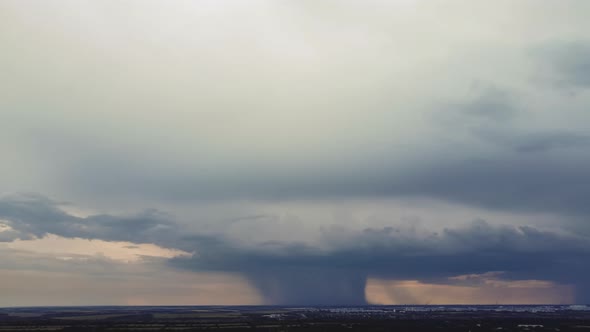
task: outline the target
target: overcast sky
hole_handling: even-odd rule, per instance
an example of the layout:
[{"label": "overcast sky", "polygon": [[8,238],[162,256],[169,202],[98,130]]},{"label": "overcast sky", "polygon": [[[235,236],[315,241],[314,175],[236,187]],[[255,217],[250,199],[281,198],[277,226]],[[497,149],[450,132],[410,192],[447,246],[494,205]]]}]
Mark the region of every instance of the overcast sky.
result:
[{"label": "overcast sky", "polygon": [[582,303],[590,302],[590,4],[587,0],[361,0],[324,1],[136,0],[0,0],[0,305],[147,304]]}]

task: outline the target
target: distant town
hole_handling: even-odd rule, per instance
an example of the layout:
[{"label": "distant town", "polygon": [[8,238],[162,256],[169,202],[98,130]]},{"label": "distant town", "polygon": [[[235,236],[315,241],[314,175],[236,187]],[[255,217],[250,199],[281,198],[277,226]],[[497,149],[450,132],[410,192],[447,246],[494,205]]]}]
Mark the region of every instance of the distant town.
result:
[{"label": "distant town", "polygon": [[590,331],[590,307],[586,305],[483,305],[479,306],[445,305],[399,305],[395,306],[308,306],[294,307],[272,306],[122,306],[86,307],[21,307],[0,309],[0,331],[191,331],[212,330],[235,331],[417,331],[463,331],[468,332],[549,331],[560,332],[575,331],[579,332]]}]

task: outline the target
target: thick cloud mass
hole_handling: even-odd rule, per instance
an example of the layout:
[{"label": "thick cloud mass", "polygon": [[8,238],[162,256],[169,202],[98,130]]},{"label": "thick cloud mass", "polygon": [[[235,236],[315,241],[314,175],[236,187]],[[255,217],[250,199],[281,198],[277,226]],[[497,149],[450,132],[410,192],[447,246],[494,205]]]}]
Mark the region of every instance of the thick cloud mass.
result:
[{"label": "thick cloud mass", "polygon": [[4,220],[4,224],[10,227],[10,231],[1,233],[7,233],[5,240],[10,241],[17,239],[29,239],[33,237],[43,237],[49,234],[53,234],[65,237],[73,237],[91,239],[95,238],[111,241],[130,241],[141,243],[171,244],[180,232],[177,225],[170,221],[169,217],[154,210],[150,210],[131,216],[114,216],[102,214],[94,215],[84,218],[77,217],[67,213],[60,208],[58,203],[47,198],[36,194],[28,194],[24,195],[15,195],[3,197],[0,201],[0,220]]},{"label": "thick cloud mass", "polygon": [[278,243],[268,244],[254,251],[241,248],[230,248],[231,244],[198,247],[196,256],[192,258],[177,258],[172,261],[173,266],[202,270],[208,269],[244,272],[272,303],[300,304],[361,303],[365,300],[361,287],[368,276],[397,279],[416,279],[434,282],[445,282],[453,276],[492,271],[505,271],[505,277],[513,279],[533,279],[541,276],[550,280],[579,286],[576,301],[583,302],[590,300],[590,293],[583,291],[590,272],[586,263],[590,256],[590,238],[542,231],[532,227],[492,226],[484,221],[475,221],[468,227],[444,230],[441,234],[431,234],[423,239],[391,229],[366,229],[360,233],[348,234],[343,238],[326,235],[325,243],[332,244],[328,250],[298,245],[286,246]]},{"label": "thick cloud mass", "polygon": [[0,243],[54,236],[151,244],[195,254],[169,259],[165,268],[182,271],[214,271],[239,275],[250,282],[268,303],[311,304],[365,303],[365,280],[378,278],[446,284],[456,276],[500,271],[509,280],[541,280],[575,287],[578,302],[590,301],[589,270],[590,188],[590,2],[581,0],[553,1],[414,0],[410,1],[252,1],[248,5],[232,0],[163,3],[159,1],[52,1],[6,0],[0,6],[0,152],[0,181],[4,194],[0,199]]},{"label": "thick cloud mass", "polygon": [[541,230],[530,226],[493,226],[484,220],[475,221],[463,227],[445,228],[440,232],[423,233],[390,227],[380,229],[368,228],[361,231],[325,231],[322,236],[321,246],[280,242],[268,242],[253,246],[240,245],[221,235],[205,235],[179,227],[166,215],[154,212],[147,212],[131,217],[97,215],[81,218],[73,216],[60,209],[57,203],[38,195],[4,197],[0,202],[0,218],[13,230],[9,233],[16,238],[39,237],[49,233],[61,236],[141,243],[155,243],[162,246],[195,252],[194,256],[173,258],[170,262],[171,267],[201,271],[239,272],[247,277],[269,303],[294,304],[360,304],[365,302],[364,285],[368,277],[400,279],[416,279],[433,282],[445,282],[453,276],[504,270],[504,277],[515,279],[533,279],[540,276],[561,283],[579,285],[578,302],[588,301],[590,294],[583,291],[590,272],[586,263],[590,256],[590,238],[582,236]]}]

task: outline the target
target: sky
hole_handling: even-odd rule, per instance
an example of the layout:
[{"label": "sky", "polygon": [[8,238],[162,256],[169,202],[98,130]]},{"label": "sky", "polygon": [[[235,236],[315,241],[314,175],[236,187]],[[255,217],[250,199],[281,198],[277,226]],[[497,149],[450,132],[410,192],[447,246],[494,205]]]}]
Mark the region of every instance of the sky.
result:
[{"label": "sky", "polygon": [[287,304],[590,303],[590,37],[590,2],[583,0],[349,0],[301,1],[177,0],[0,0],[0,306],[60,305]]}]

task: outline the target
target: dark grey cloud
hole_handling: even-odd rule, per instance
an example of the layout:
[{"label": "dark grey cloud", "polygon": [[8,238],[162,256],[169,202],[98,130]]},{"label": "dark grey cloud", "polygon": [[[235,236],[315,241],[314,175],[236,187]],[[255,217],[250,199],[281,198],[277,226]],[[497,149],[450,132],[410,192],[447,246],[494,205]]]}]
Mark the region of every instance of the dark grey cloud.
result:
[{"label": "dark grey cloud", "polygon": [[271,303],[295,305],[359,305],[366,304],[365,295],[365,288],[367,277],[366,271],[323,267],[289,266],[278,268],[270,266],[266,269],[260,269],[242,272],[259,291],[266,302]]},{"label": "dark grey cloud", "polygon": [[472,90],[474,95],[458,102],[451,103],[441,110],[442,114],[438,115],[436,119],[447,125],[449,129],[454,127],[456,129],[465,126],[471,126],[476,128],[480,126],[490,125],[505,125],[509,123],[519,111],[518,96],[507,90],[494,85],[488,86],[480,83],[473,85]]},{"label": "dark grey cloud", "polygon": [[553,79],[557,83],[567,87],[586,88],[590,87],[590,41],[586,40],[575,40],[568,42],[564,41],[549,43],[541,47],[535,47],[533,53],[541,59],[541,65],[546,65],[551,73]]},{"label": "dark grey cloud", "polygon": [[[581,290],[585,289],[590,272],[586,262],[590,257],[589,238],[544,231],[531,227],[494,226],[480,220],[465,228],[446,229],[441,233],[434,233],[422,238],[400,233],[390,227],[383,229],[367,229],[342,241],[333,238],[335,234],[327,234],[326,243],[337,241],[339,245],[328,250],[300,245],[273,243],[271,248],[263,247],[248,249],[236,247],[219,239],[210,247],[211,239],[202,244],[195,242],[197,255],[192,258],[176,258],[170,261],[171,266],[196,270],[214,270],[239,272],[249,277],[270,303],[299,304],[360,303],[364,301],[364,280],[369,277],[379,277],[397,279],[415,279],[432,282],[446,282],[449,277],[467,274],[503,271],[503,277],[517,279],[541,279],[576,285]],[[590,294],[579,290],[577,301],[583,302],[590,300]]]},{"label": "dark grey cloud", "polygon": [[[346,238],[346,242],[339,242],[337,247],[329,249],[314,248],[301,244],[290,244],[278,243],[268,244],[252,249],[236,247],[220,238],[196,238],[194,242],[198,252],[194,259],[184,258],[176,258],[180,262],[192,262],[194,268],[231,269],[237,268],[241,270],[269,268],[304,267],[322,267],[338,269],[366,269],[374,273],[381,273],[400,278],[437,276],[450,276],[469,272],[478,273],[500,270],[513,271],[524,270],[542,260],[549,262],[548,257],[553,255],[566,257],[571,254],[589,254],[590,248],[586,238],[543,231],[533,227],[493,226],[484,221],[479,220],[464,228],[445,229],[442,233],[434,233],[422,238],[396,232],[390,227],[383,229],[368,229]],[[510,255],[518,256],[539,257],[525,264],[514,262]],[[476,258],[488,257],[489,259],[475,261],[463,259],[470,256]],[[328,235],[325,240],[329,244],[335,240]],[[443,257],[443,261],[435,262]]]},{"label": "dark grey cloud", "polygon": [[590,144],[590,135],[586,135],[577,133],[557,132],[544,134],[534,135],[530,137],[526,137],[516,144],[516,150],[524,152],[538,152],[552,149],[569,148],[588,147]]},{"label": "dark grey cloud", "polygon": [[0,198],[0,219],[12,229],[5,234],[5,241],[11,241],[15,239],[30,239],[36,237],[42,237],[51,234],[72,238],[101,239],[109,241],[130,241],[138,243],[154,243],[158,244],[167,243],[174,240],[179,232],[178,226],[168,215],[155,210],[147,210],[131,216],[116,216],[104,214],[94,215],[85,218],[77,217],[66,212],[60,207],[61,203],[37,194],[18,194]]},{"label": "dark grey cloud", "polygon": [[425,171],[417,172],[403,182],[390,187],[391,194],[404,193],[410,195],[421,195],[499,210],[505,210],[554,213],[566,216],[588,216],[590,212],[586,199],[590,193],[587,183],[590,177],[589,164],[585,154],[566,160],[556,157],[523,156],[519,155],[493,159],[479,159],[459,161]]},{"label": "dark grey cloud", "polygon": [[537,153],[550,152],[550,150],[563,150],[583,153],[587,151],[590,145],[590,136],[584,133],[560,130],[548,131],[542,131],[530,133],[517,133],[491,129],[487,128],[473,132],[479,137],[502,147],[510,149],[518,153]]},{"label": "dark grey cloud", "polygon": [[[70,153],[72,161],[61,179],[77,192],[106,197],[133,196],[175,203],[190,203],[196,201],[222,201],[241,200],[268,201],[370,197],[423,197],[492,209],[535,213],[544,212],[585,218],[590,215],[590,209],[585,199],[590,193],[587,183],[590,177],[590,136],[581,126],[563,127],[546,123],[541,126],[530,125],[539,117],[557,110],[535,109],[542,106],[530,104],[530,96],[496,85],[482,84],[471,89],[470,97],[431,106],[437,110],[426,118],[437,131],[437,138],[429,140],[427,144],[410,145],[410,151],[400,151],[388,143],[370,145],[366,151],[352,151],[345,149],[341,158],[323,160],[321,156],[294,158],[293,164],[263,157],[247,156],[248,163],[229,164],[222,153],[198,154],[199,163],[185,165],[173,159],[145,157],[115,149],[98,148],[74,137],[62,137],[56,140],[42,136],[44,142],[53,142],[55,155]],[[579,122],[587,118],[577,116]],[[572,115],[564,110],[564,116]]]},{"label": "dark grey cloud", "polygon": [[[259,168],[223,169],[202,172],[177,169],[163,161],[164,165],[150,164],[137,168],[122,158],[103,157],[113,163],[96,168],[76,167],[80,174],[70,173],[69,178],[78,188],[92,188],[93,194],[104,196],[115,195],[138,195],[152,199],[173,202],[248,200],[273,201],[300,199],[324,199],[370,197],[424,197],[493,209],[534,212],[539,211],[569,215],[586,215],[590,212],[586,199],[590,193],[587,183],[590,178],[590,136],[583,132],[555,130],[541,130],[524,133],[500,125],[467,131],[474,139],[496,150],[492,153],[457,151],[463,147],[443,146],[436,152],[424,148],[422,158],[395,160],[395,155],[383,155],[381,160],[369,159],[363,164],[324,164],[317,170],[313,168],[314,162],[310,161],[307,166],[292,170],[280,167],[269,169],[263,164]],[[92,176],[86,173],[92,169]],[[160,172],[162,168],[169,171]]]},{"label": "dark grey cloud", "polygon": [[[524,98],[509,92],[504,92],[496,87],[488,87],[479,92],[475,98],[448,109],[443,121],[444,127],[452,135],[458,132],[470,136],[489,149],[493,149],[493,153],[481,153],[466,151],[458,158],[441,156],[428,165],[417,165],[414,171],[401,180],[392,181],[389,193],[393,195],[419,195],[497,210],[544,212],[568,216],[580,216],[583,220],[590,216],[590,210],[585,198],[590,194],[587,184],[590,178],[590,134],[576,125],[569,128],[547,125],[536,128],[527,124],[537,121],[536,117],[546,115],[545,111],[526,104]],[[572,110],[564,109],[564,116],[573,116]]]},{"label": "dark grey cloud", "polygon": [[20,195],[3,198],[0,202],[0,218],[16,232],[19,238],[40,237],[50,233],[66,237],[77,237],[110,241],[129,241],[137,243],[153,243],[196,253],[193,257],[175,257],[167,263],[171,267],[196,271],[217,271],[237,273],[247,277],[269,303],[294,304],[357,304],[365,302],[364,288],[367,277],[378,277],[396,279],[414,279],[431,282],[445,282],[449,277],[468,274],[479,274],[491,271],[503,271],[503,277],[517,279],[539,279],[577,285],[578,302],[590,301],[587,284],[590,277],[590,269],[586,263],[590,257],[590,238],[559,231],[549,231],[530,226],[493,225],[483,220],[477,220],[466,226],[448,227],[436,232],[425,232],[410,231],[391,226],[379,228],[367,228],[361,231],[336,231],[331,228],[324,228],[319,245],[297,242],[273,241],[250,245],[240,244],[222,234],[204,234],[182,228],[166,214],[149,211],[130,217],[99,215],[82,218],[73,216],[60,209],[60,204],[39,195]]}]

